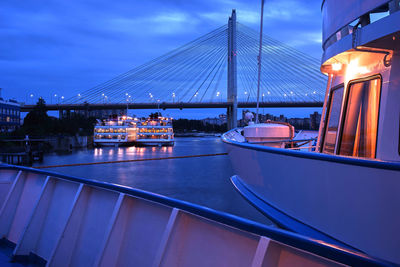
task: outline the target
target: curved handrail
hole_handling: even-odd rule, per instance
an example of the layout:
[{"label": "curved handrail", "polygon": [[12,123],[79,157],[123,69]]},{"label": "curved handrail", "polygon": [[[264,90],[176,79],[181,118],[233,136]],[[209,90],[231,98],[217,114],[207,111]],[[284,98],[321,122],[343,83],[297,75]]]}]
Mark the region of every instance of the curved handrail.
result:
[{"label": "curved handrail", "polygon": [[291,143],[304,142],[308,142],[306,143],[317,140],[317,138],[310,138],[308,139],[291,139],[279,140],[259,141],[255,141],[251,142],[247,141],[247,143],[252,144],[257,144],[280,143]]},{"label": "curved handrail", "polygon": [[231,145],[249,149],[271,153],[303,158],[333,162],[367,167],[374,168],[391,170],[400,171],[400,162],[392,162],[388,161],[378,160],[363,159],[343,156],[335,155],[331,155],[315,152],[310,152],[294,150],[290,150],[281,148],[277,148],[247,143],[234,141],[227,138],[227,134],[235,130],[235,128],[223,134],[221,138],[223,142]]}]

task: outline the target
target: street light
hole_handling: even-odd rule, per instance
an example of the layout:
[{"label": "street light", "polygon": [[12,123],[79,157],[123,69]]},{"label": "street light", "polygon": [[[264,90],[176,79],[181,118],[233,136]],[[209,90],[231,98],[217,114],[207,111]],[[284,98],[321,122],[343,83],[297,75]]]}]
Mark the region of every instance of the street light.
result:
[{"label": "street light", "polygon": [[219,92],[217,92],[216,95],[217,97],[221,96],[220,98],[220,102],[222,102],[222,97],[221,93]]},{"label": "street light", "polygon": [[129,105],[130,99],[131,101],[131,96],[126,93],[127,99],[126,98],[127,103],[126,114],[128,116]]}]

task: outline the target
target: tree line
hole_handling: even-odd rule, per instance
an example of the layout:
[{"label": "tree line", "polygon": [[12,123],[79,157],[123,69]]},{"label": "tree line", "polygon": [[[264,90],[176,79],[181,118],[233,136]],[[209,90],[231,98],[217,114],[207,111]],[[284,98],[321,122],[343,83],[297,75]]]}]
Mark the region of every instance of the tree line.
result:
[{"label": "tree line", "polygon": [[[56,118],[48,115],[47,113],[45,100],[40,97],[32,111],[29,112],[24,119],[23,125],[18,130],[6,135],[16,137],[24,137],[28,135],[32,137],[41,137],[59,135],[74,135],[78,134],[83,136],[88,135],[88,136],[93,135],[94,127],[96,123],[96,118],[93,117],[87,118],[83,115],[76,113],[69,117]],[[226,131],[227,127],[226,123],[221,125],[205,123],[201,120],[187,119],[172,120],[174,132],[182,133],[191,132],[208,132],[221,133]],[[162,115],[160,112],[150,113],[150,117],[155,119]]]},{"label": "tree line", "polygon": [[58,118],[50,116],[47,113],[45,100],[43,98],[39,98],[39,99],[33,110],[28,113],[24,119],[23,125],[18,129],[10,135],[14,136],[24,137],[26,135],[34,137],[39,137],[59,135],[74,135],[78,134],[83,136],[86,135],[92,135],[94,130],[94,126],[96,123],[96,118],[86,118],[82,115],[78,114],[74,114],[74,116],[62,118]]},{"label": "tree line", "polygon": [[204,122],[200,120],[188,119],[176,119],[178,120],[173,120],[173,126],[174,132],[176,132],[180,133],[197,131],[200,132],[210,132],[221,133],[225,132],[227,128],[227,124],[225,123],[221,125],[205,123]]}]

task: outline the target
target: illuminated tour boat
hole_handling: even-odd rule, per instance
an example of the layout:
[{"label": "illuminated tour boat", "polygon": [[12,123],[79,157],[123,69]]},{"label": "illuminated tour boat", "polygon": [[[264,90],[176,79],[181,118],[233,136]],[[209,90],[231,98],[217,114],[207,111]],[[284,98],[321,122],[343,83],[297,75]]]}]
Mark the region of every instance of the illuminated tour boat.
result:
[{"label": "illuminated tour boat", "polygon": [[172,122],[172,118],[163,117],[161,116],[156,116],[154,117],[150,117],[144,120],[141,120],[137,125],[138,130],[137,137],[136,142],[135,140],[136,145],[141,146],[174,146],[174,136]]},{"label": "illuminated tour boat", "polygon": [[99,120],[95,126],[94,131],[94,137],[93,141],[95,146],[120,146],[124,145],[133,144],[136,139],[138,129],[137,126],[138,120],[130,117],[124,116],[119,116],[115,119],[111,119],[103,121]]},{"label": "illuminated tour boat", "polygon": [[[253,141],[255,130],[234,128],[221,137],[226,144],[236,175],[231,178],[237,190],[252,204],[282,227],[327,242],[336,243],[393,263],[400,264],[400,238],[399,234],[400,216],[400,146],[399,142],[400,116],[399,110],[400,96],[400,22],[399,1],[375,0],[366,1],[356,0],[326,0],[322,2],[323,25],[323,52],[321,71],[328,76],[327,88],[317,143],[311,152],[293,148],[294,140],[290,140],[290,127],[265,125],[262,137],[282,132],[277,140]],[[276,146],[278,141],[284,144]]]}]

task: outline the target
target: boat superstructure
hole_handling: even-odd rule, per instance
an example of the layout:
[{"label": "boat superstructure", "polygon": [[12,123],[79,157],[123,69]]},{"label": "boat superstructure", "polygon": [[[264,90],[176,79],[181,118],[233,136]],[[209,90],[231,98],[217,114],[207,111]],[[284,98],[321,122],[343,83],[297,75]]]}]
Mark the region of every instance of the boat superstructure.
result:
[{"label": "boat superstructure", "polygon": [[138,130],[137,125],[139,119],[126,116],[118,116],[118,117],[105,120],[99,120],[95,126],[94,131],[94,145],[99,146],[115,146],[131,144],[137,139],[137,134]]},{"label": "boat superstructure", "polygon": [[11,262],[52,266],[295,266],[385,266],[386,262],[375,259],[361,253],[339,246],[327,244],[319,240],[305,237],[208,208],[128,187],[28,168],[0,164],[0,265],[10,266]]},{"label": "boat superstructure", "polygon": [[137,145],[142,146],[170,146],[174,145],[174,136],[172,122],[172,118],[164,117],[156,115],[146,119],[142,119],[138,124],[138,132],[136,142]]},{"label": "boat superstructure", "polygon": [[[245,139],[240,129],[235,129],[223,135],[222,139],[227,145],[228,151],[237,175],[231,179],[237,188],[251,203],[270,216],[280,225],[297,232],[317,236],[322,234],[324,240],[335,240],[376,257],[400,264],[400,239],[398,233],[400,202],[400,114],[400,22],[399,1],[375,0],[368,1],[326,0],[322,2],[323,24],[323,45],[324,53],[322,57],[321,71],[329,76],[318,141],[313,148],[314,152],[298,150],[289,145],[279,148],[258,144]],[[287,140],[288,145],[299,141]]]}]

